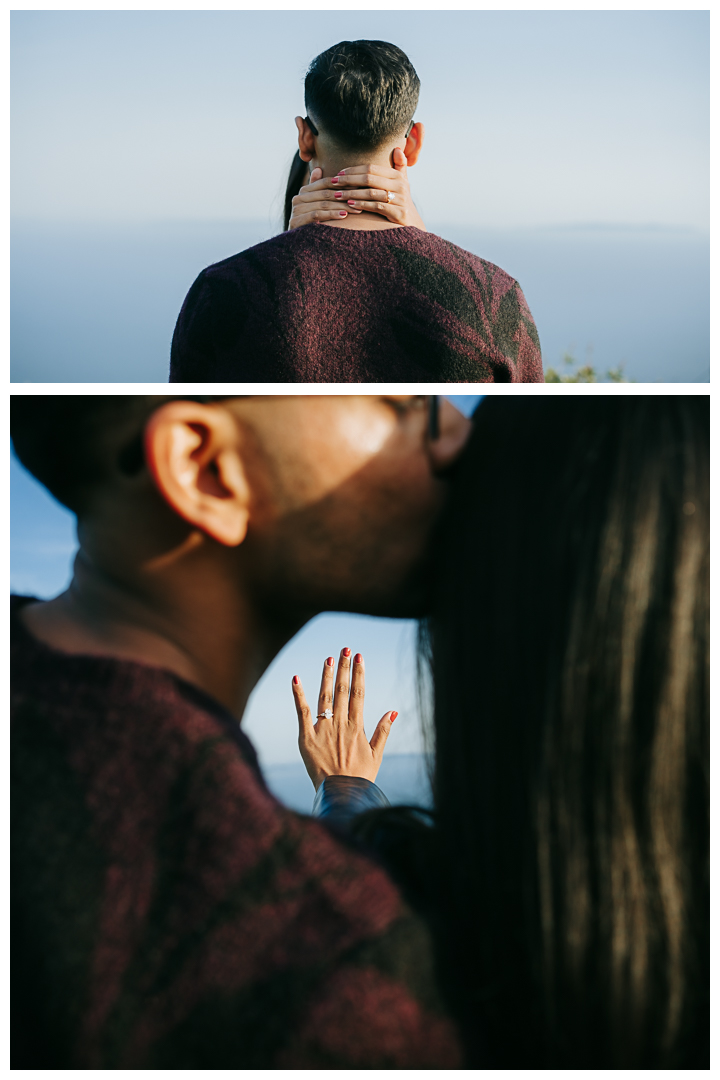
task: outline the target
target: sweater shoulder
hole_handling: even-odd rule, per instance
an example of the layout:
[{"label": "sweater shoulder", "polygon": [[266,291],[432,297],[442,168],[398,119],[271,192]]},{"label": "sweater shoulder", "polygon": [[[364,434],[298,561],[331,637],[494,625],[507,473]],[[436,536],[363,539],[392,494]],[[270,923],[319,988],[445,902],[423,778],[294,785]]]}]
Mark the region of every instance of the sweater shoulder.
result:
[{"label": "sweater shoulder", "polygon": [[[238,272],[272,262],[285,253],[308,248],[308,237],[303,234],[303,228],[280,233],[215,263],[208,265],[199,275],[200,279],[223,275],[228,272]],[[313,227],[306,225],[305,229]]]},{"label": "sweater shoulder", "polygon": [[333,229],[316,223],[281,233],[205,268],[199,276],[199,280],[258,270],[292,256],[323,261],[349,258],[358,263],[377,256],[378,249],[387,248],[414,252],[450,269],[462,264],[492,280],[516,281],[504,269],[438,235],[412,227],[374,232]]},{"label": "sweater shoulder", "polygon": [[[182,815],[187,840],[204,837],[196,855],[195,887],[208,898],[218,889],[217,901],[225,888],[262,861],[287,877],[283,888],[308,887],[323,893],[335,877],[336,903],[350,929],[362,930],[353,894],[383,896],[376,932],[399,911],[399,897],[391,882],[362,856],[341,844],[322,825],[285,807],[267,788],[253,748],[236,719],[205,693],[160,669],[111,658],[63,654],[38,642],[13,617],[12,704],[13,752],[24,758],[26,748],[52,742],[54,750],[45,763],[47,791],[52,802],[54,763],[59,754],[92,811],[92,830],[111,857],[129,843],[140,859],[149,835],[154,835],[168,816]],[[13,601],[14,615],[24,601]],[[209,861],[213,872],[205,875]]]},{"label": "sweater shoulder", "polygon": [[501,267],[482,257],[434,233],[423,233],[419,230],[413,229],[411,241],[413,247],[419,251],[424,251],[430,257],[441,264],[445,263],[464,264],[476,272],[480,271],[491,279],[502,278],[517,284],[516,279]]}]

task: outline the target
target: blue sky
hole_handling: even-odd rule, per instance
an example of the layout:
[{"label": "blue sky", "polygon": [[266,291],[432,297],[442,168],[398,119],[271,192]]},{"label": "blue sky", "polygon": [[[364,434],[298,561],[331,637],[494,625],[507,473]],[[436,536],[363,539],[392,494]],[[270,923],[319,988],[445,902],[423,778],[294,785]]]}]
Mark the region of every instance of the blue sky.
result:
[{"label": "blue sky", "polygon": [[708,223],[709,13],[700,11],[274,11],[167,12],[25,11],[12,13],[12,149],[13,211],[18,217],[63,220],[254,219],[276,227],[284,178],[294,146],[293,115],[303,111],[302,82],[307,63],[322,49],[343,38],[384,38],[405,48],[423,81],[418,116],[427,126],[427,143],[420,162],[411,173],[416,199],[432,230],[442,223],[500,227],[592,223],[684,225],[705,229]]},{"label": "blue sky", "polygon": [[[307,689],[316,694],[323,659],[347,645],[364,654],[368,675],[366,726],[370,731],[383,713],[392,707],[400,712],[388,749],[389,753],[414,753],[423,748],[415,698],[414,643],[415,625],[412,621],[380,619],[341,614],[321,615],[305,627],[276,658],[252,695],[243,724],[254,743],[264,764],[298,761],[296,721],[289,687],[293,674],[300,674]],[[76,544],[74,515],[59,504],[11,455],[11,592],[48,599],[62,591],[69,583]],[[469,416],[481,397],[475,394],[450,399]]]}]

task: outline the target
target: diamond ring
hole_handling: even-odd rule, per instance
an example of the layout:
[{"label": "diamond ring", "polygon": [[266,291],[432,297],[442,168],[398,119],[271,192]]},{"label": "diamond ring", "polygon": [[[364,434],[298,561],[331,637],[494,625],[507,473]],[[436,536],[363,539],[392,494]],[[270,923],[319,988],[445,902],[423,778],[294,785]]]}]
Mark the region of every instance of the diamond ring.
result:
[{"label": "diamond ring", "polygon": [[325,711],[319,714],[316,718],[318,719],[322,718],[331,719],[333,718],[333,711],[327,708]]},{"label": "diamond ring", "polygon": [[395,197],[395,193],[390,191],[387,191],[387,199],[388,203],[393,201]]}]

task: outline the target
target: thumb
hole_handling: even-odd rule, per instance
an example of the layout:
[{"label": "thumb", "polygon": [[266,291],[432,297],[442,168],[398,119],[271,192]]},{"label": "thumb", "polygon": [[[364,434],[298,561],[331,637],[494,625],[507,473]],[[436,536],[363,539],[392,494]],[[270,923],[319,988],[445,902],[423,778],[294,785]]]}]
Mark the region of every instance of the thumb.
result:
[{"label": "thumb", "polygon": [[381,758],[393,723],[399,714],[396,711],[386,712],[379,722],[371,739],[369,744],[372,751],[376,758]]},{"label": "thumb", "polygon": [[397,147],[393,151],[393,166],[396,170],[401,172],[405,177],[407,166],[407,159],[405,154],[401,148]]},{"label": "thumb", "polygon": [[311,737],[314,732],[314,726],[311,711],[307,703],[304,693],[302,685],[298,676],[294,676],[292,684],[293,696],[299,723],[299,727],[300,741],[306,741]]},{"label": "thumb", "polygon": [[316,167],[312,172],[309,179],[309,183],[314,183],[322,178],[322,168]]}]

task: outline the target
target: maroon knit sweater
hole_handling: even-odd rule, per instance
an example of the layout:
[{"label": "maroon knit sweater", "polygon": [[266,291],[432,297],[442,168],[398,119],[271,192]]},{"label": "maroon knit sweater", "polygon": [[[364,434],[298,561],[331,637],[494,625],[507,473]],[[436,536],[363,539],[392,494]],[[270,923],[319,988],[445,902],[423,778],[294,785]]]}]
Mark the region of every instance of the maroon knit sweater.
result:
[{"label": "maroon knit sweater", "polygon": [[373,231],[354,231],[314,224],[286,232],[204,270],[191,287],[178,319],[172,343],[170,382],[543,382],[543,370],[537,329],[518,283],[503,270],[435,235],[412,227]]},{"label": "maroon knit sweater", "polygon": [[127,661],[61,654],[36,641],[18,622],[17,609],[27,598],[12,601],[12,1067],[21,1069],[156,1068],[456,1068],[461,1064],[455,1033],[435,998],[430,942],[423,924],[404,907],[396,889],[377,865],[344,845],[321,824],[287,810],[267,791],[252,748],[234,718],[208,696],[164,671]]}]

